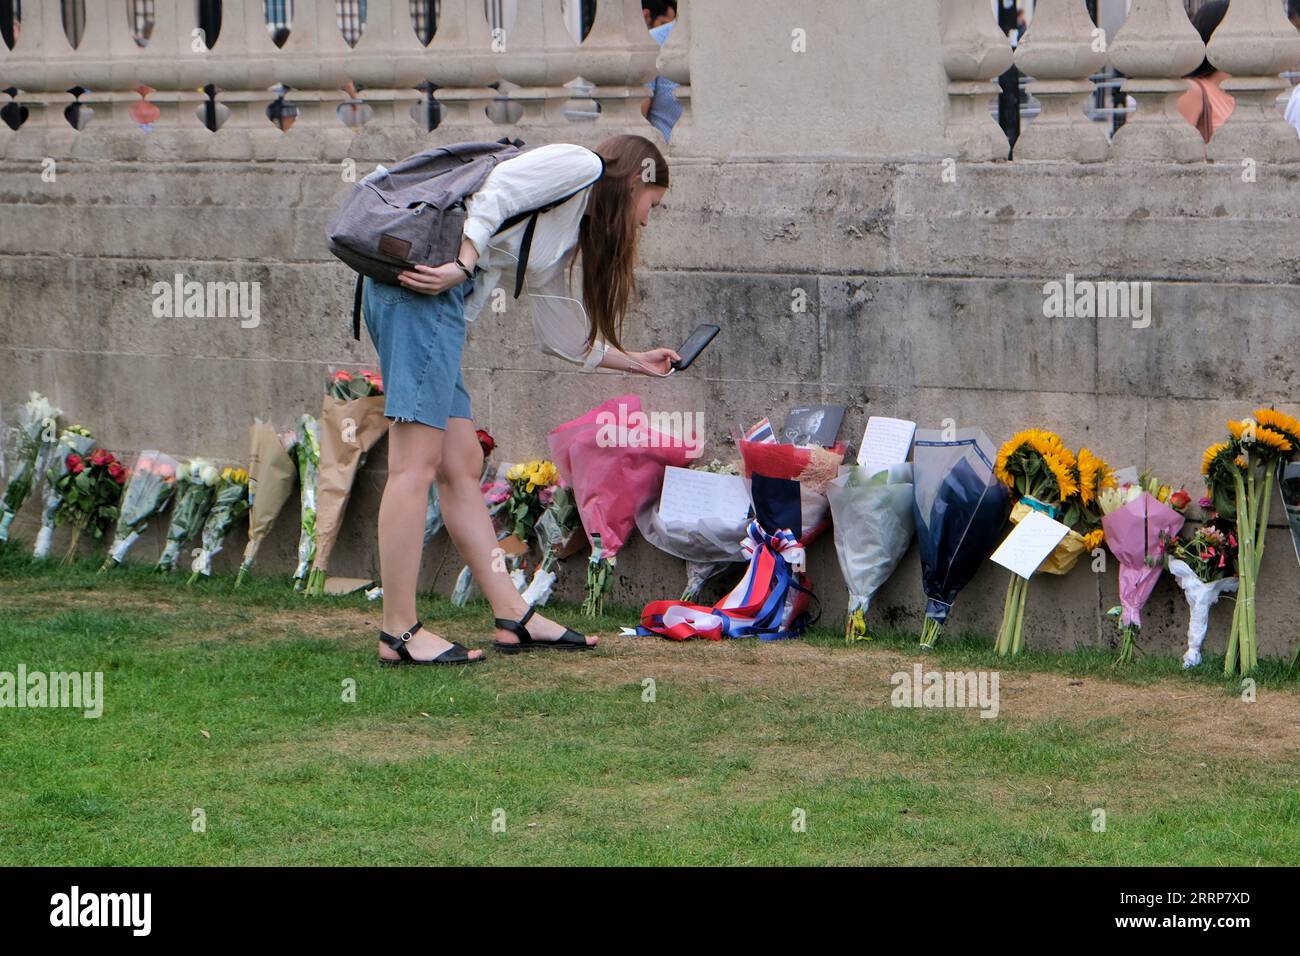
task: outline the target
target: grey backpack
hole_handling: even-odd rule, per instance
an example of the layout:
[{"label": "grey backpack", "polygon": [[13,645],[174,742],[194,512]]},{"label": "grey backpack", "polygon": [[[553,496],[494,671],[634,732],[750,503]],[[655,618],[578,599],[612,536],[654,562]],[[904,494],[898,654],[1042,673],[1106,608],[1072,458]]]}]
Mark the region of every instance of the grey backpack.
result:
[{"label": "grey backpack", "polygon": [[[438,266],[454,260],[459,253],[466,217],[465,199],[474,193],[498,164],[531,149],[518,140],[503,139],[493,143],[463,143],[434,148],[406,158],[385,171],[376,171],[356,184],[327,225],[329,250],[358,273],[354,298],[353,335],[359,340],[363,280],[366,275],[380,282],[396,283],[398,274],[420,264]],[[518,213],[502,223],[497,233],[528,219],[516,273],[515,298],[520,294],[537,217],[573,197],[575,192],[543,207]]]}]

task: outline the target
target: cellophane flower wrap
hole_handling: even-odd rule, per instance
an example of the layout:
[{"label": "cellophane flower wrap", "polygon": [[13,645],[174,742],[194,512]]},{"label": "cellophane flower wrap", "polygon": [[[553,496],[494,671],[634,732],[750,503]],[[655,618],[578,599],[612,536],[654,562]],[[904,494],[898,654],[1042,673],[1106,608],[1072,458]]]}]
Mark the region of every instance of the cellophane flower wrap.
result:
[{"label": "cellophane flower wrap", "polygon": [[865,621],[872,598],[894,572],[909,548],[915,534],[914,493],[911,463],[904,463],[871,473],[859,465],[850,466],[826,486],[838,561],[849,593],[845,633],[846,642],[871,639]]},{"label": "cellophane flower wrap", "polygon": [[1197,666],[1202,662],[1201,650],[1208,631],[1210,609],[1224,593],[1234,593],[1238,590],[1236,537],[1233,524],[1222,518],[1214,518],[1187,538],[1178,538],[1171,548],[1168,569],[1183,591],[1189,607],[1188,645],[1182,660],[1185,669]]},{"label": "cellophane flower wrap", "polygon": [[220,473],[213,495],[212,505],[204,522],[200,536],[201,548],[192,561],[189,584],[193,584],[200,576],[210,576],[213,556],[222,550],[225,538],[238,519],[249,510],[249,476],[247,471],[241,468],[225,467]]},{"label": "cellophane flower wrap", "polygon": [[1202,464],[1214,511],[1225,518],[1236,521],[1238,549],[1238,592],[1225,660],[1225,675],[1245,674],[1258,665],[1257,620],[1257,580],[1263,557],[1272,484],[1277,474],[1300,456],[1300,420],[1275,408],[1258,408],[1249,419],[1227,422],[1229,439],[1206,448]]},{"label": "cellophane flower wrap", "polygon": [[334,545],[337,541],[356,476],[370,450],[387,431],[389,424],[384,414],[385,400],[379,375],[369,372],[354,374],[343,371],[335,373],[324,395],[319,431],[320,450],[318,466],[315,523],[315,550],[305,591],[312,596],[323,595],[326,576]]},{"label": "cellophane flower wrap", "polygon": [[[646,502],[637,515],[636,524],[643,537],[660,550],[686,562],[686,584],[679,600],[697,604],[707,582],[732,565],[746,560],[742,545],[749,522],[748,516],[712,515],[697,522],[666,522],[661,515],[658,497]],[[715,459],[707,464],[695,466],[699,470],[720,474],[740,475],[740,469],[734,464]]]},{"label": "cellophane flower wrap", "polygon": [[1141,626],[1141,612],[1163,571],[1168,551],[1185,521],[1182,512],[1191,497],[1184,491],[1160,484],[1153,478],[1145,477],[1136,485],[1127,485],[1103,492],[1101,499],[1106,544],[1119,563],[1119,582],[1120,606],[1109,612],[1118,618],[1120,649],[1117,663],[1126,664],[1132,660]]},{"label": "cellophane flower wrap", "polygon": [[[511,495],[511,485],[505,476],[516,466],[512,463],[491,464],[486,456],[480,479],[480,493],[499,542],[510,534],[505,525],[506,507]],[[454,606],[464,606],[479,592],[470,567],[466,564],[459,572],[450,597]],[[517,563],[512,560],[506,562],[506,571],[513,571],[511,565]],[[525,589],[511,578],[519,591]]]},{"label": "cellophane flower wrap", "polygon": [[294,452],[297,440],[294,428],[279,433],[273,426],[258,419],[250,429],[250,455],[248,473],[249,527],[248,538],[236,580],[237,587],[253,567],[258,551],[291,494],[298,475]]},{"label": "cellophane flower wrap", "polygon": [[548,603],[558,579],[558,563],[580,549],[582,526],[573,491],[561,482],[551,489],[550,498],[535,527],[535,535],[542,549],[542,558],[522,596],[532,606],[543,606]]},{"label": "cellophane flower wrap", "polygon": [[927,603],[920,647],[934,648],[958,594],[969,582],[998,545],[1009,511],[1009,491],[994,473],[996,453],[991,441],[979,428],[952,431],[917,430],[913,451],[914,513],[924,589]]},{"label": "cellophane flower wrap", "polygon": [[155,567],[160,571],[167,572],[175,570],[185,544],[200,533],[211,506],[219,475],[218,469],[206,459],[194,458],[178,467],[175,499],[171,512],[165,546]]},{"label": "cellophane flower wrap", "polygon": [[592,546],[583,611],[590,617],[602,612],[604,595],[611,589],[616,559],[633,529],[637,511],[660,491],[666,466],[687,467],[692,452],[680,438],[652,428],[638,396],[624,395],[604,402],[578,418],[556,427],[548,436],[552,459],[568,485],[572,488],[583,524]]},{"label": "cellophane flower wrap", "polygon": [[140,452],[126,486],[116,524],[114,540],[101,571],[106,571],[122,563],[130,549],[145,529],[150,519],[162,512],[172,500],[175,491],[178,462],[170,456],[155,450]]},{"label": "cellophane flower wrap", "polygon": [[298,549],[298,562],[294,574],[295,588],[300,589],[305,581],[315,557],[316,547],[316,525],[317,491],[320,456],[320,423],[314,416],[303,414],[299,419],[295,432],[294,456],[298,472],[300,495],[300,533]]},{"label": "cellophane flower wrap", "polygon": [[47,455],[54,448],[58,433],[57,421],[63,412],[34,390],[19,411],[13,469],[9,474],[3,495],[0,495],[0,542],[8,541],[10,524],[38,480]]},{"label": "cellophane flower wrap", "polygon": [[49,556],[60,506],[63,500],[60,484],[69,473],[69,459],[80,461],[87,459],[97,443],[87,428],[75,424],[64,430],[51,453],[45,472],[46,483],[42,501],[41,526],[37,534],[33,551],[34,557],[43,559]]}]

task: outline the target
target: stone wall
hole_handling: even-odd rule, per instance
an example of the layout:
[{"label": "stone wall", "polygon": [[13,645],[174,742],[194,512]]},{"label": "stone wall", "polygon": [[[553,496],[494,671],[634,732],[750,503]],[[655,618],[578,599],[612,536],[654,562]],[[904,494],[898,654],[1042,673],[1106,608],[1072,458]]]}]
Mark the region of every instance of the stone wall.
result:
[{"label": "stone wall", "polygon": [[[1296,402],[1297,207],[1282,198],[1295,193],[1300,166],[1273,167],[1248,184],[1229,167],[960,164],[955,183],[944,183],[940,163],[682,162],[674,164],[674,186],[643,236],[640,302],[627,336],[634,347],[679,343],[699,321],[718,322],[724,334],[691,371],[662,382],[614,373],[586,374],[539,353],[524,307],[484,316],[472,329],[464,368],[479,422],[498,438],[504,461],[545,454],[547,429],[614,395],[636,391],[652,409],[704,413],[711,455],[729,457],[728,429],[805,402],[842,402],[850,407],[841,436],[856,445],[869,413],[982,426],[996,442],[1028,424],[1056,428],[1072,446],[1086,444],[1117,465],[1150,467],[1197,490],[1199,455],[1228,419],[1265,402]],[[6,406],[39,388],[120,454],[150,447],[235,462],[246,456],[246,427],[256,415],[279,423],[316,408],[329,367],[374,361],[370,345],[350,340],[351,273],[323,249],[323,223],[347,188],[335,164],[67,162],[49,184],[29,162],[0,165],[0,365]],[[1104,609],[1116,601],[1114,564],[1104,576],[1080,567],[1067,578],[1037,583],[1029,611],[1037,640],[1059,646],[1109,637]],[[1143,330],[1122,319],[1044,319],[1042,284],[1070,273],[1083,277],[1153,281],[1153,323]],[[261,281],[262,323],[247,330],[235,319],[154,319],[151,287],[180,271],[190,278]],[[1293,639],[1297,567],[1277,506],[1265,562],[1261,641],[1265,654],[1281,654]],[[382,444],[363,471],[332,570],[340,574],[376,572],[374,514],[385,476]],[[629,605],[677,593],[682,566],[637,541],[624,553],[615,600]],[[987,630],[997,625],[1006,574],[989,566],[960,599],[952,623]],[[923,604],[914,554],[877,601],[876,620],[917,627]],[[1145,632],[1152,646],[1174,650],[1187,617],[1178,591],[1166,581],[1153,598]],[[811,571],[831,621],[841,619],[845,595],[829,535],[812,548]],[[296,510],[290,506],[263,553],[262,571],[282,574],[292,565]],[[443,533],[425,558],[427,583],[447,591],[461,563]],[[582,569],[576,560],[567,568],[567,597],[578,594]],[[791,311],[796,288],[807,291],[807,312]],[[217,563],[232,568],[241,545],[235,541]],[[33,512],[27,508],[13,530],[30,534]],[[157,541],[137,545],[141,559],[157,554]]]}]

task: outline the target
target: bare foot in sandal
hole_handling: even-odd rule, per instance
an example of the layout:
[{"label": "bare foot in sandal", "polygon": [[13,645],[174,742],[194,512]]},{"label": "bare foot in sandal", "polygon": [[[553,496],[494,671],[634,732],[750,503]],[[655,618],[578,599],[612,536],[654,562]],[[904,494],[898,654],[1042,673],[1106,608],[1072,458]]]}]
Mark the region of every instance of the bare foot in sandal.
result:
[{"label": "bare foot in sandal", "polygon": [[382,662],[416,664],[462,664],[475,663],[483,659],[484,652],[480,650],[468,650],[425,629],[419,621],[410,629],[394,635],[381,632],[379,644],[379,657]]},{"label": "bare foot in sandal", "polygon": [[512,610],[509,618],[497,617],[495,621],[497,628],[494,648],[504,653],[511,653],[533,649],[538,646],[559,650],[586,650],[596,646],[599,639],[595,636],[585,636],[539,614],[530,606],[521,602],[520,606]]}]

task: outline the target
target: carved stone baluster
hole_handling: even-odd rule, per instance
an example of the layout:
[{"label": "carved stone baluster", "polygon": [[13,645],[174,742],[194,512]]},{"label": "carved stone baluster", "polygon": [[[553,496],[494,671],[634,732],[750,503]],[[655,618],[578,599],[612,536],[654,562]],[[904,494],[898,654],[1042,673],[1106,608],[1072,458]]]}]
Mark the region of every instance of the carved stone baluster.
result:
[{"label": "carved stone baluster", "polygon": [[1232,114],[1214,134],[1207,148],[1208,158],[1217,162],[1239,162],[1246,159],[1267,162],[1300,162],[1300,141],[1294,128],[1286,122],[1276,101],[1278,94],[1288,86],[1278,74],[1294,67],[1300,58],[1300,33],[1290,24],[1280,3],[1275,0],[1234,0],[1207,46],[1207,55],[1212,65],[1232,75],[1221,86],[1237,100]]},{"label": "carved stone baluster", "polygon": [[523,112],[518,125],[556,127],[568,123],[562,111],[572,92],[563,86],[577,77],[577,45],[566,24],[560,0],[529,0],[519,4],[515,25],[499,39],[494,38],[492,50],[497,50],[496,63],[500,76],[521,88],[508,92],[510,100],[522,106]]},{"label": "carved stone baluster", "polygon": [[1014,158],[1028,160],[1075,160],[1081,162],[1103,161],[1109,153],[1109,141],[1102,125],[1089,120],[1083,112],[1084,104],[1095,88],[1088,78],[1105,64],[1106,55],[1094,32],[1095,27],[1082,0],[1038,0],[1032,22],[1015,51],[1014,62],[1021,72],[1034,79],[1029,90],[1041,103],[1041,113],[1025,126],[1015,146]]},{"label": "carved stone baluster", "polygon": [[600,115],[595,124],[595,133],[605,135],[618,131],[633,131],[644,135],[650,132],[640,110],[648,94],[645,84],[654,77],[659,48],[646,29],[639,0],[605,0],[598,5],[591,31],[578,50],[577,69],[582,78],[596,86],[593,95],[600,106]]},{"label": "carved stone baluster", "polygon": [[274,81],[290,88],[285,97],[298,106],[299,114],[289,131],[289,135],[310,132],[318,144],[319,156],[330,159],[341,159],[349,154],[353,133],[338,117],[337,108],[349,98],[342,89],[348,81],[345,65],[353,53],[338,27],[335,0],[295,0],[293,16],[288,37],[273,59]]},{"label": "carved stone baluster", "polygon": [[422,99],[417,86],[426,79],[428,63],[427,51],[416,36],[408,2],[397,3],[368,3],[365,28],[346,64],[347,73],[354,82],[366,89],[362,96],[374,112],[364,128],[380,128],[400,131],[405,134],[421,133],[409,112]]},{"label": "carved stone baluster", "polygon": [[493,125],[484,112],[496,93],[489,86],[498,79],[496,59],[491,51],[492,36],[482,0],[442,0],[436,32],[427,50],[427,75],[438,88],[434,95],[442,114],[439,130],[466,140],[481,138],[471,134],[472,129],[488,133]]},{"label": "carved stone baluster", "polygon": [[945,133],[945,138],[961,159],[968,161],[1005,160],[1010,148],[1006,136],[991,114],[991,104],[1000,91],[996,79],[1012,65],[1012,47],[994,20],[987,0],[943,0],[942,17],[943,63],[949,79]]},{"label": "carved stone baluster", "polygon": [[1126,77],[1122,89],[1136,98],[1137,109],[1114,135],[1112,156],[1119,161],[1158,161],[1197,162],[1205,159],[1205,145],[1200,135],[1178,110],[1176,101],[1189,89],[1185,75],[1198,66],[1204,57],[1204,45],[1186,15],[1182,0],[1134,0],[1127,19],[1114,38],[1109,50],[1110,63]]}]

